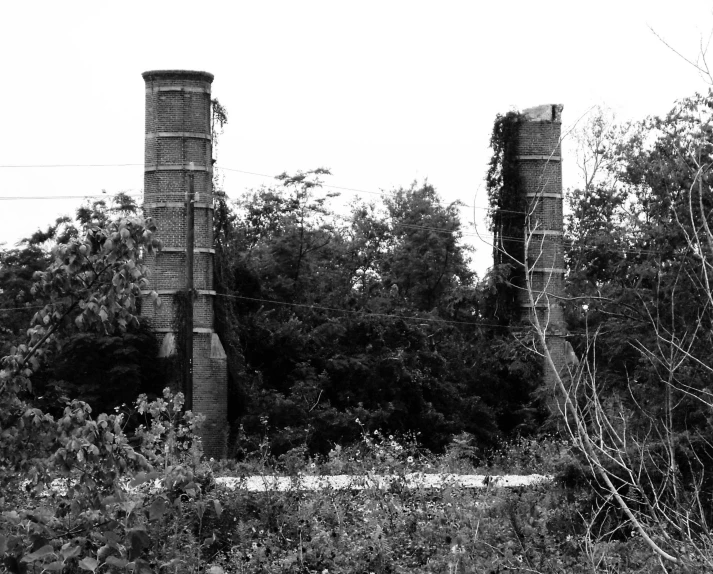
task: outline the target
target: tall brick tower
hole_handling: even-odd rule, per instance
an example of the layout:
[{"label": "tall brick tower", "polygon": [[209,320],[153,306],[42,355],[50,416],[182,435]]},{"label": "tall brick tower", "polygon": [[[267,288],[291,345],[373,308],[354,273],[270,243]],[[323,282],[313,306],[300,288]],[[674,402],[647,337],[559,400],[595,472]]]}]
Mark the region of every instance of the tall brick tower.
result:
[{"label": "tall brick tower", "polygon": [[227,365],[226,356],[218,336],[214,330],[213,291],[213,205],[212,170],[211,101],[212,74],[198,71],[164,70],[144,72],[146,101],[145,135],[144,215],[153,218],[158,228],[157,237],[163,241],[163,250],[149,259],[151,287],[158,292],[161,306],[143,305],[142,314],[148,318],[155,332],[164,335],[159,357],[168,357],[177,352],[178,326],[176,317],[179,312],[178,295],[186,290],[187,270],[186,230],[190,182],[192,178],[195,192],[194,217],[193,376],[193,411],[207,416],[202,435],[206,456],[222,456],[227,434]]},{"label": "tall brick tower", "polygon": [[[566,331],[561,300],[564,289],[563,224],[562,166],[560,141],[562,105],[544,105],[522,111],[519,125],[517,147],[520,182],[527,198],[527,214],[525,218],[524,232],[528,247],[527,257],[530,270],[530,282],[535,302],[534,307],[525,291],[520,293],[520,305],[523,311],[523,319],[529,321],[536,312],[542,326],[547,328],[548,348],[558,371],[565,367],[566,347]],[[555,373],[545,362],[544,373],[546,388],[553,393],[555,389]],[[553,395],[550,409],[555,409],[557,405]]]}]

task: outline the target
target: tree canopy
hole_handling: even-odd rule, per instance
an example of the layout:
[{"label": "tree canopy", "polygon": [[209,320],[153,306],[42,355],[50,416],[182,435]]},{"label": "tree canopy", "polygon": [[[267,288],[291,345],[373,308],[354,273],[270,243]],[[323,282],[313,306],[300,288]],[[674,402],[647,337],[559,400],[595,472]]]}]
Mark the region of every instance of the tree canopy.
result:
[{"label": "tree canopy", "polygon": [[538,363],[503,330],[489,320],[487,299],[468,266],[468,250],[460,240],[462,230],[456,205],[445,205],[428,182],[394,190],[379,203],[354,202],[346,216],[334,212],[320,182],[329,172],[322,169],[277,177],[279,184],[247,193],[233,207],[224,203],[216,212],[218,252],[216,261],[219,315],[239,324],[237,331],[224,321],[218,321],[220,334],[229,349],[234,410],[241,424],[236,441],[249,450],[267,428],[278,452],[305,442],[314,450],[325,452],[336,443],[356,439],[362,431],[359,423],[393,433],[418,433],[425,446],[441,449],[455,433],[468,432],[477,437],[480,446],[493,445],[497,438],[514,429],[531,430],[534,422],[529,393],[537,379]]}]

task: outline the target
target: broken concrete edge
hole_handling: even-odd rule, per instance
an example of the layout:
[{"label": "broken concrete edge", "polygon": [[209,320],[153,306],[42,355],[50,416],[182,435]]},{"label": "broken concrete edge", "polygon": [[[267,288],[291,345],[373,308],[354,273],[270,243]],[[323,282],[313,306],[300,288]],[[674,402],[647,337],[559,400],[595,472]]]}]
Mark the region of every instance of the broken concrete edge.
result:
[{"label": "broken concrete edge", "polygon": [[[469,475],[426,473],[416,472],[403,475],[380,475],[376,474],[356,475],[308,475],[300,474],[293,476],[260,475],[240,477],[216,477],[216,486],[233,491],[242,490],[250,492],[287,491],[349,490],[387,489],[400,486],[408,489],[423,488],[463,487],[476,489],[525,487],[554,481],[554,476],[537,474],[525,475]],[[130,478],[123,481],[124,491],[135,492],[147,491],[153,494],[164,491],[162,479],[159,478],[132,488]],[[66,478],[57,478],[39,496],[46,497],[56,494],[66,496],[69,486],[77,483]],[[20,490],[26,490],[30,484],[29,479],[20,483]]]},{"label": "broken concrete edge", "polygon": [[439,488],[453,486],[478,489],[498,487],[510,488],[531,486],[537,484],[551,482],[555,479],[550,475],[470,475],[410,473],[404,475],[324,475],[268,476],[224,477],[216,478],[216,484],[230,490],[245,490],[253,492],[282,491],[311,491],[327,489],[342,490],[388,489],[400,485],[407,489],[418,488]]},{"label": "broken concrete edge", "polygon": [[526,121],[555,122],[561,122],[561,116],[563,109],[563,104],[546,104],[525,109],[520,113]]}]

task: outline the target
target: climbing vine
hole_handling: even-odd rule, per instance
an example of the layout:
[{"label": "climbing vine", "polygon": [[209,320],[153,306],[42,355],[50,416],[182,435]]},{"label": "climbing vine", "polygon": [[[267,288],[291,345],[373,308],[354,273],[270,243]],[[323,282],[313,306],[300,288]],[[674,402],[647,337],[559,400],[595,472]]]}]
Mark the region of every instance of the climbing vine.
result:
[{"label": "climbing vine", "polygon": [[189,306],[189,298],[193,294],[187,290],[181,290],[173,295],[174,315],[173,323],[172,327],[175,334],[175,353],[169,357],[169,363],[168,367],[171,378],[167,380],[179,382],[179,386],[178,390],[185,393],[187,388],[186,373],[185,365],[187,360],[186,337],[186,323]]},{"label": "climbing vine", "polygon": [[490,142],[493,154],[490,160],[486,177],[486,187],[488,192],[490,229],[493,233],[494,263],[494,274],[501,279],[498,288],[498,316],[508,320],[519,316],[520,311],[517,301],[517,291],[524,286],[524,271],[522,265],[524,258],[524,228],[527,203],[518,165],[518,133],[522,118],[521,114],[511,111],[505,115],[498,115],[494,124]]}]

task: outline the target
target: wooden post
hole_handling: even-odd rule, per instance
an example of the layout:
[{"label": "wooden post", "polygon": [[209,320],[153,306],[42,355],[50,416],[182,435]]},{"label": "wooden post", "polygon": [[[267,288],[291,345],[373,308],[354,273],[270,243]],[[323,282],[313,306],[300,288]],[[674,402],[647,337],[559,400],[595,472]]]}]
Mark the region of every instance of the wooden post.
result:
[{"label": "wooden post", "polygon": [[195,202],[194,189],[194,174],[189,171],[189,190],[187,198],[186,245],[186,306],[185,329],[185,400],[185,410],[192,410],[193,406],[193,311],[194,289],[194,209]]}]

